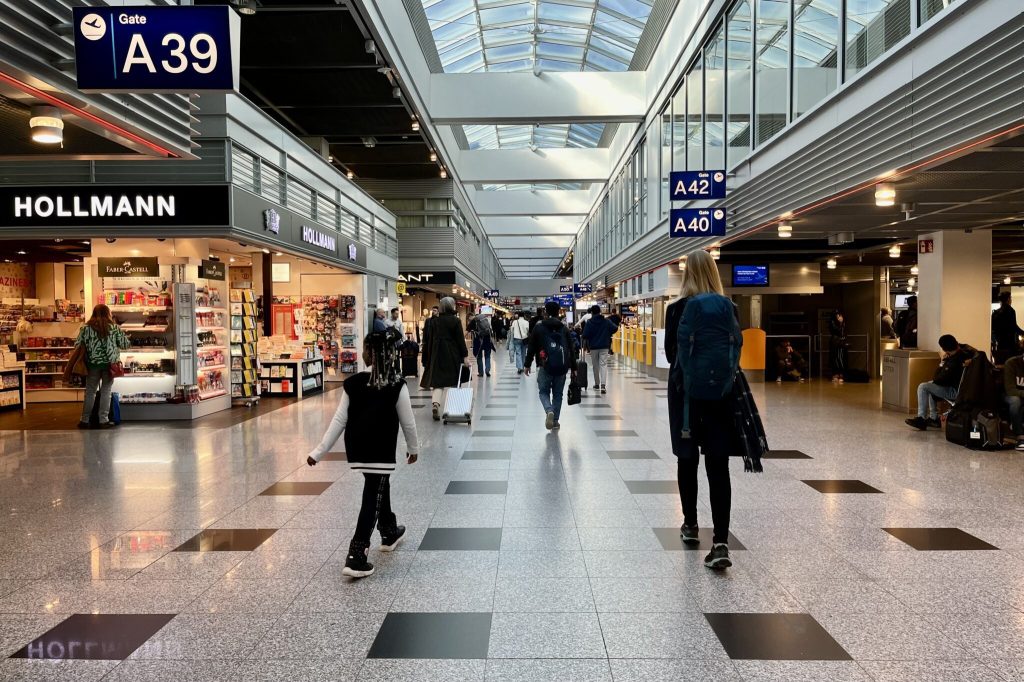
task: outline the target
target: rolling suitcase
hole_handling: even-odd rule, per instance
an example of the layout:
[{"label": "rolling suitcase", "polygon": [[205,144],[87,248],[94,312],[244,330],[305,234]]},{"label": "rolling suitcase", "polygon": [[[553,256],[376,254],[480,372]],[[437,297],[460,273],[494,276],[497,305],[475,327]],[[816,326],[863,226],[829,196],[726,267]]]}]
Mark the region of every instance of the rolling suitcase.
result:
[{"label": "rolling suitcase", "polygon": [[418,376],[418,366],[419,344],[411,340],[407,340],[402,344],[401,351],[402,377]]},{"label": "rolling suitcase", "polygon": [[473,389],[469,387],[463,387],[463,373],[460,371],[460,380],[457,387],[447,389],[442,417],[443,424],[461,422],[471,425],[473,401]]},{"label": "rolling suitcase", "polygon": [[577,361],[576,382],[580,389],[586,390],[588,387],[588,364],[585,360],[581,359]]}]

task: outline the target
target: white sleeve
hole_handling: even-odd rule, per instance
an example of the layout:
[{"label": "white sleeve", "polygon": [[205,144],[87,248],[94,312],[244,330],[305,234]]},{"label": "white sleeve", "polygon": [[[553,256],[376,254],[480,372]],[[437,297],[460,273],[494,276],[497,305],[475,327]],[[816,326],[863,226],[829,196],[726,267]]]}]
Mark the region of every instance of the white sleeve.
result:
[{"label": "white sleeve", "polygon": [[331,421],[327,430],[319,444],[307,455],[319,462],[322,457],[332,448],[343,432],[346,426],[349,406],[349,398],[347,393],[342,389],[342,399]]},{"label": "white sleeve", "polygon": [[404,385],[400,392],[397,404],[397,409],[401,425],[409,453],[414,454],[419,453],[417,432],[415,418],[412,410],[408,385]]}]

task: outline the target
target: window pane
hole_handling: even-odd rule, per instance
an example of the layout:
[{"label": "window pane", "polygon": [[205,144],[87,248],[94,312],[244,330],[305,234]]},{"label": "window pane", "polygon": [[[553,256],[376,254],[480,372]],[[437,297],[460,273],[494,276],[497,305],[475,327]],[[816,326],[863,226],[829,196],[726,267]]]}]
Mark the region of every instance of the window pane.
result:
[{"label": "window pane", "polygon": [[786,125],[787,113],[788,30],[789,2],[781,0],[757,0],[757,20],[755,36],[757,49],[756,72],[756,100],[755,104],[756,120],[755,130],[757,145],[772,137]]},{"label": "window pane", "polygon": [[667,216],[670,203],[668,198],[669,186],[669,174],[671,170],[672,156],[672,126],[671,103],[664,108],[661,114],[660,149],[660,166],[661,188],[659,199],[661,207],[661,217]]},{"label": "window pane", "polygon": [[686,83],[684,80],[673,98],[672,107],[673,116],[672,155],[672,171],[686,170],[686,124],[685,120],[686,108]]},{"label": "window pane", "polygon": [[794,53],[793,96],[794,118],[801,115],[834,90],[838,84],[837,53],[839,29],[840,0],[795,0],[794,11]]},{"label": "window pane", "polygon": [[686,124],[687,146],[687,170],[700,170],[704,168],[703,163],[703,104],[702,89],[703,85],[702,72],[702,64],[698,61],[692,67],[686,79],[687,89],[687,110]]},{"label": "window pane", "polygon": [[920,23],[925,23],[948,6],[954,4],[955,0],[921,0],[920,5]]},{"label": "window pane", "polygon": [[733,10],[728,19],[728,44],[727,48],[728,60],[727,85],[728,89],[727,162],[730,167],[748,155],[751,147],[750,131],[751,127],[750,110],[751,84],[751,6],[749,0],[741,0]]},{"label": "window pane", "polygon": [[847,6],[846,29],[847,40],[846,51],[846,77],[852,77],[910,33],[910,0],[848,0]]},{"label": "window pane", "polygon": [[723,169],[725,164],[724,132],[725,98],[725,30],[723,25],[718,30],[714,38],[705,50],[705,168],[710,169]]}]

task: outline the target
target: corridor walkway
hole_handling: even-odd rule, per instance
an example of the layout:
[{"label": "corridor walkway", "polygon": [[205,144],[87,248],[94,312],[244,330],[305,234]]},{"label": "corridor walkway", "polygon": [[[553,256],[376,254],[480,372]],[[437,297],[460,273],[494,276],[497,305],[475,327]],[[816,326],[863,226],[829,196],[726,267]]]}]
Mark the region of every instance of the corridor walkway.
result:
[{"label": "corridor walkway", "polygon": [[[423,452],[417,465],[400,464],[392,485],[393,507],[409,531],[401,550],[388,555],[370,549],[377,574],[355,583],[339,575],[358,506],[361,477],[348,472],[340,451],[312,469],[301,464],[307,449],[317,442],[341,395],[336,390],[228,427],[125,426],[112,432],[0,431],[0,679],[219,680],[1021,680],[1024,676],[1024,460],[1015,452],[979,453],[950,446],[935,432],[909,432],[898,415],[878,410],[878,386],[795,385],[756,387],[774,452],[762,475],[748,474],[733,460],[732,570],[714,574],[700,563],[707,546],[685,551],[679,540],[680,510],[668,434],[664,383],[616,366],[606,396],[588,392],[581,406],[563,407],[560,432],[546,432],[533,378],[518,377],[497,354],[495,376],[478,382],[473,424],[444,426],[431,420],[428,394],[413,387]],[[710,522],[702,480],[701,523]]]}]

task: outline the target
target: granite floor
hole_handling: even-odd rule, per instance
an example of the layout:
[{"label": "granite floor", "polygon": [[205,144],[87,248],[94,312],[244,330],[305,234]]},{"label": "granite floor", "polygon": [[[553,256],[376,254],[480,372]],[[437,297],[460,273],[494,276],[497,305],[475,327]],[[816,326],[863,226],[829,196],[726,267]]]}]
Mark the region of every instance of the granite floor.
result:
[{"label": "granite floor", "polygon": [[[563,407],[560,431],[545,431],[534,378],[519,377],[500,350],[492,377],[477,381],[473,425],[434,423],[427,394],[411,383],[422,445],[419,463],[399,466],[392,482],[393,506],[409,532],[397,553],[370,552],[377,574],[354,583],[339,574],[359,503],[361,476],[348,472],[341,450],[311,469],[301,460],[326,427],[341,394],[333,391],[237,423],[223,422],[188,429],[129,424],[110,432],[49,429],[0,431],[0,680],[826,680],[1024,680],[1024,457],[1015,452],[975,452],[952,446],[936,431],[916,432],[903,425],[902,416],[880,410],[879,386],[819,384],[754,386],[777,457],[765,460],[764,474],[745,474],[734,459],[731,539],[734,568],[712,573],[701,562],[710,534],[702,527],[702,549],[688,551],[679,540],[680,512],[663,386],[614,357],[606,396],[590,389],[579,406]],[[711,519],[703,480],[699,510],[704,525]]]}]

